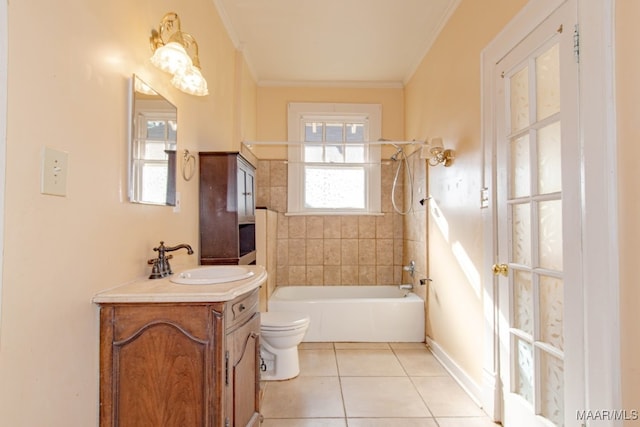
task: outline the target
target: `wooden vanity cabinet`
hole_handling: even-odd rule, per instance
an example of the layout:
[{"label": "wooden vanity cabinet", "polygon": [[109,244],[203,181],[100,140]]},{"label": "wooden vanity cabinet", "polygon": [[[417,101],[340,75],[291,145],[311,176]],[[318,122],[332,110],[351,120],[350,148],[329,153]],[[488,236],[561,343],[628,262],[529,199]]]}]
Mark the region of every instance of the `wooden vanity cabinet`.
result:
[{"label": "wooden vanity cabinet", "polygon": [[259,405],[259,334],[258,289],[228,302],[201,303],[102,303],[100,312],[100,427],[199,427],[258,426],[260,422]]},{"label": "wooden vanity cabinet", "polygon": [[200,236],[200,265],[224,264],[255,264],[255,169],[239,152],[200,152],[199,222]]}]

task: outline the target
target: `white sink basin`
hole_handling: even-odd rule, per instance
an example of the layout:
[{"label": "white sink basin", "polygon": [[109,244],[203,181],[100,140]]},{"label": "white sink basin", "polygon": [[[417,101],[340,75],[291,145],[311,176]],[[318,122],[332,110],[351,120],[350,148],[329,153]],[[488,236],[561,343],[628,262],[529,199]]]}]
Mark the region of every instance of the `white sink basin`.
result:
[{"label": "white sink basin", "polygon": [[246,279],[254,275],[254,272],[244,267],[238,266],[209,266],[205,267],[200,267],[186,270],[171,277],[170,281],[177,284],[190,285],[205,285],[232,282]]}]

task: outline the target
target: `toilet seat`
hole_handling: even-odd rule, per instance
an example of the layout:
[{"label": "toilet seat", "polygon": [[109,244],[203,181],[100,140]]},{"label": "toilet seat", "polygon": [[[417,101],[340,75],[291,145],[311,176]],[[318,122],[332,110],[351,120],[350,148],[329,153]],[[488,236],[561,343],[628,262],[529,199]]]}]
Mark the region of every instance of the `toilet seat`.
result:
[{"label": "toilet seat", "polygon": [[266,331],[282,331],[298,329],[307,327],[310,321],[309,316],[300,313],[288,312],[265,312],[261,314],[261,330]]}]

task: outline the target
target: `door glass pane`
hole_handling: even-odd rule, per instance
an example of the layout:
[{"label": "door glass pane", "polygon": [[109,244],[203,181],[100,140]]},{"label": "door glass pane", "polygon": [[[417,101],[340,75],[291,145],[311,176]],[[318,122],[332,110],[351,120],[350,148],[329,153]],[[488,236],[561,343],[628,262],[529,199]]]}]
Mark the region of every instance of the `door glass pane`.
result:
[{"label": "door glass pane", "polygon": [[513,205],[512,210],[513,245],[512,252],[513,262],[527,266],[531,266],[531,231],[530,204],[526,203],[527,204],[521,204]]},{"label": "door glass pane", "polygon": [[551,48],[536,59],[536,87],[537,97],[536,101],[537,109],[537,119],[541,120],[560,111],[560,85],[559,62],[559,45],[555,44]]},{"label": "door glass pane", "polygon": [[512,193],[512,197],[516,198],[530,195],[530,156],[529,137],[527,134],[512,141],[511,148],[511,165],[510,163],[512,183],[511,181]]},{"label": "door glass pane", "polygon": [[529,126],[529,82],[528,67],[526,67],[511,77],[510,82],[511,131],[516,131]]},{"label": "door glass pane", "polygon": [[562,204],[561,200],[553,200],[549,201],[539,202],[539,208],[538,243],[539,261],[540,267],[554,270],[561,271],[563,267],[562,234]]},{"label": "door glass pane", "polygon": [[520,271],[515,271],[514,278],[514,327],[519,329],[533,336],[533,327],[534,323],[533,312],[533,297],[531,273]]},{"label": "door glass pane", "polygon": [[541,409],[542,415],[552,421],[558,426],[564,426],[564,398],[563,377],[564,371],[563,366],[563,362],[559,359],[545,352],[541,352],[540,369],[541,382],[542,386],[541,391]]},{"label": "door glass pane", "polygon": [[539,283],[540,319],[540,339],[545,342],[552,345],[558,349],[563,350],[563,287],[563,282],[561,279],[547,276],[539,276]]},{"label": "door glass pane", "polygon": [[515,342],[515,352],[514,356],[515,360],[515,376],[514,391],[533,405],[533,349],[532,345],[525,341],[518,338],[514,338]]},{"label": "door glass pane", "polygon": [[556,122],[539,130],[537,138],[538,166],[538,194],[547,194],[560,191],[562,183],[561,176],[561,132],[560,122]]}]

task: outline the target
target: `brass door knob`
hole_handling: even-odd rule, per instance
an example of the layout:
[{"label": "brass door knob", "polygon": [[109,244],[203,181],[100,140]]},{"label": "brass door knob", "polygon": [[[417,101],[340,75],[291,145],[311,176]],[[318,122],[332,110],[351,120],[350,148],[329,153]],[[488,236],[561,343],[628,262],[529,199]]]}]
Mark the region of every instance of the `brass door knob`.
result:
[{"label": "brass door knob", "polygon": [[494,264],[492,267],[492,271],[494,275],[499,275],[508,276],[508,265],[506,264]]}]

